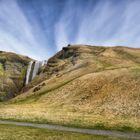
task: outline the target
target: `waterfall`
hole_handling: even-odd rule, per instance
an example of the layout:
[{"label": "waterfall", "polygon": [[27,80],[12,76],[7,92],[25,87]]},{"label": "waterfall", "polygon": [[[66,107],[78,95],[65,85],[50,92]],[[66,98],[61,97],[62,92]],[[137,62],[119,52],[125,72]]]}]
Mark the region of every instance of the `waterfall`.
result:
[{"label": "waterfall", "polygon": [[26,86],[29,82],[29,80],[32,68],[33,61],[31,61],[28,66],[27,71],[25,84]]},{"label": "waterfall", "polygon": [[40,63],[42,63],[41,66],[45,66],[43,65],[47,64],[47,60],[45,60]]},{"label": "waterfall", "polygon": [[34,78],[38,73],[40,68],[40,66],[41,62],[39,61],[35,61],[33,72],[32,77],[33,80]]},{"label": "waterfall", "polygon": [[28,66],[27,71],[25,85],[27,85],[30,81],[34,79],[35,77],[39,72],[40,68],[46,64],[47,64],[47,61],[45,60],[43,61],[31,61]]}]

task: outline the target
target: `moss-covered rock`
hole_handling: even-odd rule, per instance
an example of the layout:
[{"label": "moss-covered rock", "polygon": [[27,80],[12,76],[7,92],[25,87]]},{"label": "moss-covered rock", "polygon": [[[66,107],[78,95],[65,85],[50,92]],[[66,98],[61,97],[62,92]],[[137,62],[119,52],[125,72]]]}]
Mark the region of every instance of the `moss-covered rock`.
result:
[{"label": "moss-covered rock", "polygon": [[13,53],[5,52],[1,51],[0,54],[0,101],[6,100],[8,99],[16,96],[24,85],[24,84],[26,73],[27,67],[30,60],[31,62],[31,59],[27,57],[19,55]]}]

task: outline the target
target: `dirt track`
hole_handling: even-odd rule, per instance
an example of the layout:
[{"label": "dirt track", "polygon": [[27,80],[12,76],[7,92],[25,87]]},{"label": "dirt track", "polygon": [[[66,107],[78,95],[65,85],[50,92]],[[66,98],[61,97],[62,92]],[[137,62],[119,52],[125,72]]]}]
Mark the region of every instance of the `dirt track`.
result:
[{"label": "dirt track", "polygon": [[115,131],[109,130],[98,130],[92,129],[78,128],[68,127],[59,125],[43,124],[32,123],[24,122],[8,121],[6,121],[0,120],[0,124],[10,124],[20,126],[28,126],[38,128],[42,128],[47,129],[60,131],[75,132],[86,134],[101,135],[107,136],[120,137],[133,139],[140,140],[140,133],[126,132]]}]

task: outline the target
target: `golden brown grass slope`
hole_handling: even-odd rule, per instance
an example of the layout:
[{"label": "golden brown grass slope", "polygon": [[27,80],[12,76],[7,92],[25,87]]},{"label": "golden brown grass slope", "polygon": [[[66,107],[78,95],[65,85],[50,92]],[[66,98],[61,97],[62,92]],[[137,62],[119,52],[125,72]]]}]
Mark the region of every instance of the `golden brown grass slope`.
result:
[{"label": "golden brown grass slope", "polygon": [[[86,46],[78,45],[76,46],[72,46],[65,48],[49,60],[47,66],[43,69],[41,74],[37,77],[43,77],[43,82],[30,89],[24,93],[7,103],[0,105],[0,118],[5,119],[10,119],[39,122],[48,122],[61,124],[66,125],[72,125],[80,127],[90,127],[106,129],[131,130],[136,131],[140,131],[140,49],[129,48],[125,47],[104,47]],[[34,81],[34,85],[36,82]]]}]

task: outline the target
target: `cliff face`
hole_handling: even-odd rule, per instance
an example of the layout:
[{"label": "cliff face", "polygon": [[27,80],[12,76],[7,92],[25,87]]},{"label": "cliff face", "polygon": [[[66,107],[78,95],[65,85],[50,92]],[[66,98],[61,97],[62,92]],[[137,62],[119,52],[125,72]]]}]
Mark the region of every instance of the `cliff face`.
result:
[{"label": "cliff face", "polygon": [[15,97],[18,94],[22,87],[23,87],[26,73],[26,71],[28,64],[31,59],[27,57],[19,55],[13,53],[5,52],[1,51],[0,54],[0,101],[7,100],[7,99]]},{"label": "cliff face", "polygon": [[74,46],[63,47],[63,49],[48,60],[47,64],[46,64],[40,69],[39,73],[28,85],[24,85],[27,68],[28,65],[31,60],[30,58],[15,54],[12,53],[0,52],[0,99],[3,100],[9,99],[14,97],[20,93],[26,92],[30,89],[35,87],[42,82],[53,78],[60,78],[64,76],[65,75],[67,75],[65,81],[75,79],[76,77],[84,75],[89,73],[98,72],[110,69],[116,69],[127,68],[137,66],[139,66],[140,62],[140,50],[138,49],[129,48],[125,47],[102,47],[98,46],[80,45],[72,45]]}]

